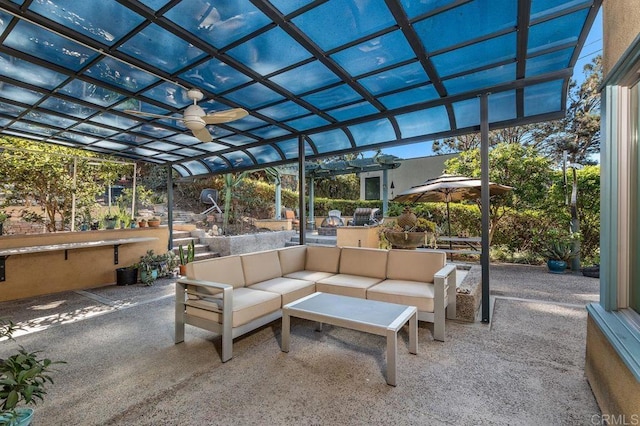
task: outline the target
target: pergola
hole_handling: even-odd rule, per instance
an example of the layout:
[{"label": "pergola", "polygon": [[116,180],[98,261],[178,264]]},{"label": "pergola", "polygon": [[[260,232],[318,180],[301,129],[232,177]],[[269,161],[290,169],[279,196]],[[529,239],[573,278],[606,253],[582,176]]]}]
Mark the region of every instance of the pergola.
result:
[{"label": "pergola", "polygon": [[[297,162],[304,183],[304,160],[431,140],[480,131],[483,136],[483,183],[488,185],[488,130],[563,117],[569,79],[602,0],[327,0],[138,0],[13,0],[0,3],[0,130],[1,134],[74,147],[128,159],[167,165],[184,177],[232,172]],[[147,119],[123,112],[128,109],[179,117],[190,101],[185,90],[194,86],[206,96],[199,104],[207,111],[241,107],[250,113],[243,119],[209,128],[215,140],[204,144],[190,134],[179,120]],[[483,320],[488,321],[488,240],[483,246]],[[483,208],[483,235],[488,235],[488,208]],[[488,190],[482,204],[488,206]],[[303,190],[300,211],[304,211]]]}]

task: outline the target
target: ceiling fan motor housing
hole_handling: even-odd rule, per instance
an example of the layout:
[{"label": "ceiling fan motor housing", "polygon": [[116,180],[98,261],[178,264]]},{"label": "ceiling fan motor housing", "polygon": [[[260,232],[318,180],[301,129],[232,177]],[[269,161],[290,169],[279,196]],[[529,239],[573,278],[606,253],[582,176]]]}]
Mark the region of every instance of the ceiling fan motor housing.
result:
[{"label": "ceiling fan motor housing", "polygon": [[204,128],[206,124],[202,118],[205,114],[203,109],[197,105],[191,105],[186,108],[184,112],[184,116],[183,120],[187,128],[191,130],[199,130]]},{"label": "ceiling fan motor housing", "polygon": [[191,89],[187,91],[187,96],[188,98],[197,102],[203,99],[203,94],[200,90],[196,89]]}]

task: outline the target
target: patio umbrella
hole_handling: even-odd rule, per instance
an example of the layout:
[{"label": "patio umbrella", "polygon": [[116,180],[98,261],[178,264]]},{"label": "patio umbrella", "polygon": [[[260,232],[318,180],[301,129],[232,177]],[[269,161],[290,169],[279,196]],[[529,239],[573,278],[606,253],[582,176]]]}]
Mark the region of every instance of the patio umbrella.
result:
[{"label": "patio umbrella", "polygon": [[[446,207],[448,230],[449,238],[451,235],[449,203],[463,200],[476,199],[481,197],[481,181],[480,179],[454,175],[444,174],[440,176],[426,181],[420,185],[414,186],[396,196],[393,200],[399,202],[446,202]],[[496,195],[503,194],[513,189],[512,187],[491,182],[489,182],[490,195]]]}]

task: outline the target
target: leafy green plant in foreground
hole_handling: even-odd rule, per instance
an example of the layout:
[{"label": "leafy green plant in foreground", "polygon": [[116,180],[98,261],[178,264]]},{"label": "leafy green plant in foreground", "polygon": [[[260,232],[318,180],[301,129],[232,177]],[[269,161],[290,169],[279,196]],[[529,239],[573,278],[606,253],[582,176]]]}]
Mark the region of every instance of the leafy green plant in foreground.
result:
[{"label": "leafy green plant in foreground", "polygon": [[[53,361],[47,358],[40,358],[40,351],[30,352],[20,346],[18,352],[5,359],[0,359],[0,424],[9,423],[17,416],[16,408],[22,404],[26,405],[31,404],[35,405],[38,401],[42,401],[47,392],[45,388],[46,384],[53,384],[53,380],[50,375],[52,365],[65,362],[59,361]],[[13,333],[20,328],[10,321],[0,319],[0,338],[7,338],[12,340]]]}]

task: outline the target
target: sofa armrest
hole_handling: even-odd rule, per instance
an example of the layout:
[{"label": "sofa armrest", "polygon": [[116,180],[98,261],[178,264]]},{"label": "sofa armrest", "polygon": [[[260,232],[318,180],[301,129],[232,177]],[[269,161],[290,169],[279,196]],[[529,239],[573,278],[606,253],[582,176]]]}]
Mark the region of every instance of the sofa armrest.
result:
[{"label": "sofa armrest", "polygon": [[444,267],[434,274],[434,279],[437,278],[447,279],[453,275],[455,278],[456,265],[454,264],[448,264],[444,266]]},{"label": "sofa armrest", "polygon": [[436,299],[439,303],[443,303],[442,308],[447,308],[447,318],[452,319],[456,319],[456,265],[452,264],[447,264],[434,275],[434,291]]},{"label": "sofa armrest", "polygon": [[199,280],[184,278],[178,280],[176,284],[181,284],[184,289],[186,285],[190,285],[198,287],[203,287],[215,289],[226,290],[233,290],[233,286],[229,284],[220,283],[211,281]]},{"label": "sofa armrest", "polygon": [[[234,286],[227,284],[201,280],[188,279],[184,278],[176,281],[176,292],[175,321],[176,325],[175,332],[175,343],[184,341],[185,309],[185,294],[187,286],[191,286],[222,290],[222,324],[223,330],[221,334],[231,340],[232,332],[233,292]],[[230,358],[230,354],[225,360],[225,348],[223,345],[223,361]]]},{"label": "sofa armrest", "polygon": [[445,337],[445,322],[446,318],[454,319],[456,316],[456,265],[450,264],[440,269],[434,276],[434,340],[444,341]]}]

